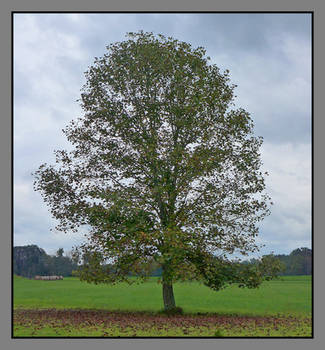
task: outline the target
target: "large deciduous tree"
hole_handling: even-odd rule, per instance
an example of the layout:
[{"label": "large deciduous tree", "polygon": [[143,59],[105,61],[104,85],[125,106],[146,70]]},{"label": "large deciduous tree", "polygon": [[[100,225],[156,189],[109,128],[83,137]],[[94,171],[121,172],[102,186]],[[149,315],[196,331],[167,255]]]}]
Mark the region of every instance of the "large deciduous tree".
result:
[{"label": "large deciduous tree", "polygon": [[88,228],[88,240],[77,249],[84,259],[80,275],[81,279],[97,283],[104,282],[111,283],[127,280],[131,272],[142,278],[148,275],[147,267],[154,261],[162,266],[163,297],[165,309],[175,308],[172,282],[190,277],[201,279],[209,286],[217,290],[228,283],[237,282],[243,286],[258,286],[265,269],[249,268],[228,261],[226,255],[236,252],[247,254],[258,250],[256,239],[259,223],[269,212],[270,199],[265,192],[264,175],[259,151],[263,138],[254,136],[252,118],[244,109],[234,109],[234,86],[229,83],[229,71],[221,72],[217,66],[209,63],[202,47],[194,49],[189,43],[142,32],[128,34],[127,40],[109,45],[103,57],[97,58],[86,73],[86,83],[83,87],[80,102],[84,112],[83,116],[69,124],[63,132],[74,147],[72,151],[56,151],[56,166],[44,164],[35,172],[35,189],[40,191],[58,222],[57,230],[76,231],[82,226]]}]

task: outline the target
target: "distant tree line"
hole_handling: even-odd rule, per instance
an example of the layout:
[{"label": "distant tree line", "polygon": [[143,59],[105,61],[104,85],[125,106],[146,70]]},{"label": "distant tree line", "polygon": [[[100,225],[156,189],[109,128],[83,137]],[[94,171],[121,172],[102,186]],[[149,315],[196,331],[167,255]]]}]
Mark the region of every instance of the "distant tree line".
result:
[{"label": "distant tree line", "polygon": [[26,246],[18,246],[14,247],[13,252],[13,266],[14,274],[25,277],[32,278],[36,275],[46,276],[55,275],[60,275],[65,277],[72,276],[72,271],[78,267],[69,256],[63,256],[64,251],[63,248],[59,248],[55,256],[51,256],[47,254],[44,250],[36,245],[28,245]]},{"label": "distant tree line", "polygon": [[[20,246],[14,247],[13,261],[14,269],[14,273],[21,276],[32,278],[36,275],[61,275],[67,277],[73,275],[73,271],[78,269],[78,266],[70,256],[63,256],[64,251],[63,248],[59,248],[55,256],[50,256],[41,248],[36,245],[29,245],[27,246]],[[279,254],[281,255],[274,255],[274,257],[280,260],[284,268],[280,275],[310,275],[312,272],[312,250],[304,247],[293,250],[289,255]],[[151,262],[149,270],[151,276],[162,276],[162,269],[160,265],[155,262]],[[244,264],[253,264],[258,261],[254,259],[244,262]]]},{"label": "distant tree line", "polygon": [[[289,255],[282,254],[274,255],[273,253],[268,255],[264,255],[265,263],[268,264],[267,261],[271,262],[270,257],[273,261],[278,261],[277,265],[278,263],[282,268],[278,275],[311,275],[312,271],[312,250],[304,247],[293,250]],[[152,260],[149,262],[146,270],[150,276],[162,277],[162,268],[160,264]],[[243,261],[242,264],[244,265],[253,264],[251,265],[257,264],[258,266],[260,260],[252,258],[252,259]],[[107,273],[114,273],[114,266],[107,264]],[[131,276],[136,274],[130,272],[129,275]],[[87,263],[87,259],[85,259],[83,263]]]},{"label": "distant tree line", "polygon": [[285,272],[284,270],[283,275],[312,275],[312,250],[308,248],[304,247],[293,250],[289,255],[276,255],[277,258],[284,263],[285,267]]},{"label": "distant tree line", "polygon": [[[302,247],[294,250],[288,255],[283,254],[275,255],[273,256],[280,260],[284,266],[284,268],[280,275],[312,275],[312,250],[306,247]],[[256,259],[251,259],[248,263],[255,263]]]},{"label": "distant tree line", "polygon": [[[282,254],[274,255],[274,259],[275,258],[279,259],[283,266],[283,270],[278,275],[312,275],[312,250],[303,246],[302,248],[298,248],[294,250],[288,255]],[[161,267],[156,265],[152,265],[151,274],[153,276],[161,276],[162,271]],[[257,263],[258,260],[253,258],[253,259],[244,262],[244,264],[250,263],[251,264]]]}]

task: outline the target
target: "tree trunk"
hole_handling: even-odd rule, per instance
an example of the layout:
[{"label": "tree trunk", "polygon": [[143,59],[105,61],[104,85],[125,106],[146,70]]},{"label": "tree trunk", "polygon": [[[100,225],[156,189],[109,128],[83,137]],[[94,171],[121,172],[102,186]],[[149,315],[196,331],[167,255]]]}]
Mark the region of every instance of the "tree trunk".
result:
[{"label": "tree trunk", "polygon": [[166,283],[163,282],[163,294],[164,308],[165,310],[169,310],[172,309],[176,307],[175,302],[174,294],[173,291],[173,287],[171,283],[170,284]]}]

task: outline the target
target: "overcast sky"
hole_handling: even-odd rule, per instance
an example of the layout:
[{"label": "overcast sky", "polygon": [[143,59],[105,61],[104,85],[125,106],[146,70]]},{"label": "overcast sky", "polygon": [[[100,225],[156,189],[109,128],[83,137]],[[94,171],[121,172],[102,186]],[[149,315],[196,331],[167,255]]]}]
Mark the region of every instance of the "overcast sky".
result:
[{"label": "overcast sky", "polygon": [[255,134],[264,138],[262,153],[264,168],[270,175],[267,179],[267,187],[274,203],[271,215],[262,223],[258,242],[266,245],[259,254],[272,252],[287,254],[299,247],[311,247],[311,14],[204,14],[14,14],[14,246],[36,244],[50,254],[54,254],[60,246],[66,251],[71,250],[72,246],[80,244],[83,238],[82,234],[66,234],[50,232],[55,224],[39,193],[33,192],[33,179],[31,175],[43,162],[54,163],[53,150],[71,148],[61,131],[69,122],[83,114],[76,100],[80,97],[80,90],[85,81],[84,73],[96,57],[103,56],[107,45],[113,42],[124,40],[127,32],[148,31],[191,43],[193,47],[204,46],[212,62],[222,70],[229,69],[232,83],[239,85],[235,91],[237,107],[242,107],[250,112],[255,124]]}]

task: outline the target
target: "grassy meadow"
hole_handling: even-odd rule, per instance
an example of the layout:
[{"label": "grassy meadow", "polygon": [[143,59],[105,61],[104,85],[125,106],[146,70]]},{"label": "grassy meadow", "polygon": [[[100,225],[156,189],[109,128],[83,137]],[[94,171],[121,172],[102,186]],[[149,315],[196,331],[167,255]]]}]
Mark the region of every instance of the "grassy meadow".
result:
[{"label": "grassy meadow", "polygon": [[154,277],[144,284],[131,284],[121,283],[114,286],[89,284],[72,277],[56,281],[47,281],[31,280],[14,276],[14,336],[164,336],[286,336],[311,336],[311,276],[286,276],[274,281],[265,282],[257,289],[241,289],[234,285],[216,293],[198,282],[175,283],[174,288],[176,304],[183,309],[185,314],[169,317],[160,313],[163,307],[162,294],[162,287]]}]

